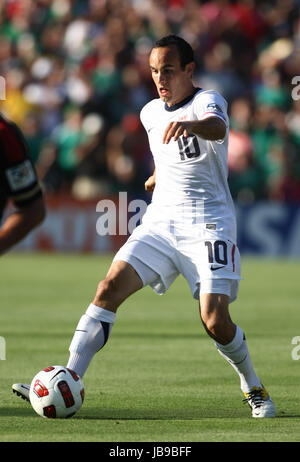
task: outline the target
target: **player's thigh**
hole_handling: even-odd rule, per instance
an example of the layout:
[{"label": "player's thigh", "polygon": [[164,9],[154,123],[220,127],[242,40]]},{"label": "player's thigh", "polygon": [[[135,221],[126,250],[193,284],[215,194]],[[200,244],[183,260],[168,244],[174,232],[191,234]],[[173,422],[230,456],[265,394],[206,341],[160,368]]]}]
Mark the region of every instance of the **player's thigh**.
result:
[{"label": "player's thigh", "polygon": [[133,267],[127,262],[120,260],[115,260],[111,265],[105,278],[98,285],[94,301],[95,304],[103,308],[115,311],[122,302],[131,295],[143,287],[143,284],[141,279]]}]

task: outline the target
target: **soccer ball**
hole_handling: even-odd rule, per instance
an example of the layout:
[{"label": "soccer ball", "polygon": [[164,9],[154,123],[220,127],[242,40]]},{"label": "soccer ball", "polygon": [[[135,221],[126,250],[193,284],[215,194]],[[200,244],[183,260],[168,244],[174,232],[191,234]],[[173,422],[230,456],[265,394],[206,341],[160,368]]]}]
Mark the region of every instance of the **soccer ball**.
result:
[{"label": "soccer ball", "polygon": [[79,376],[73,371],[63,366],[49,366],[35,375],[30,386],[29,396],[31,404],[36,413],[43,417],[50,418],[67,418],[73,416],[80,408],[84,399],[84,386]]}]

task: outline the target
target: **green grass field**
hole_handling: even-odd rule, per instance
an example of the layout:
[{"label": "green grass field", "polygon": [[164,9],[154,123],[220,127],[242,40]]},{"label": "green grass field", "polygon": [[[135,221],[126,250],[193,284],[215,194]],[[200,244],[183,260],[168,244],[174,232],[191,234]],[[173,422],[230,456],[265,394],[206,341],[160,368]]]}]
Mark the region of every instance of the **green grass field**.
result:
[{"label": "green grass field", "polygon": [[238,300],[231,305],[232,318],[245,330],[255,369],[276,403],[278,415],[275,419],[256,420],[250,417],[250,409],[242,401],[238,378],[233,370],[216,351],[214,344],[205,333],[199,318],[197,302],[191,298],[188,286],[184,279],[178,278],[165,296],[158,296],[147,287],[127,300],[119,311],[109,342],[94,359],[84,378],[86,396],[83,408],[70,420],[48,420],[37,416],[29,404],[12,394],[11,384],[18,381],[29,382],[38,371],[52,364],[67,364],[69,344],[78,321],[93,297],[98,280],[104,277],[112,257],[67,255],[20,255],[11,253],[1,257],[0,334],[6,341],[6,360],[0,361],[1,378],[0,397],[0,442],[58,442],[62,441],[151,442],[271,442],[300,441],[300,361],[292,360],[292,339],[300,334],[300,308],[299,263],[282,260],[243,260],[243,279]]}]

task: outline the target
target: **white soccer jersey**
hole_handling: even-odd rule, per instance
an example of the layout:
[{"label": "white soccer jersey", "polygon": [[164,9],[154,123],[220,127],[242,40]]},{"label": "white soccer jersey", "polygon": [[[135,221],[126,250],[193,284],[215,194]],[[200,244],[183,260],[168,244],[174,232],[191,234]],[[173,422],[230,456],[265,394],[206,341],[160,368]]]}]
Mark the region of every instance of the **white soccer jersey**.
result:
[{"label": "white soccer jersey", "polygon": [[[195,224],[201,227],[222,232],[229,239],[236,241],[236,223],[234,207],[227,181],[228,172],[227,163],[227,157],[229,122],[227,111],[227,104],[224,98],[214,90],[205,91],[199,88],[195,94],[178,104],[168,107],[160,98],[152,100],[141,110],[141,121],[148,134],[150,147],[154,158],[156,173],[156,184],[151,203],[142,221],[155,221],[158,216],[160,220],[181,222],[182,225]],[[215,141],[206,140],[196,135],[182,136],[176,141],[172,140],[167,144],[162,143],[164,131],[169,122],[185,120],[202,120],[211,117],[218,117],[227,125],[226,134],[223,140]]]}]

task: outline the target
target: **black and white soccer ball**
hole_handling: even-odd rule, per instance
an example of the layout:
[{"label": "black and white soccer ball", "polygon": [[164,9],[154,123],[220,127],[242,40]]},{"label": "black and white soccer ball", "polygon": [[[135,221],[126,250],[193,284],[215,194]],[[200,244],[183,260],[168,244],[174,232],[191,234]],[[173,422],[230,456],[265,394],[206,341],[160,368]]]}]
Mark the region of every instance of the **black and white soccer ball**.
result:
[{"label": "black and white soccer ball", "polygon": [[79,376],[73,371],[63,366],[56,365],[48,367],[37,373],[32,380],[30,387],[29,396],[31,404],[36,413],[45,418],[67,418],[73,416],[81,408],[84,398],[84,386]]}]

